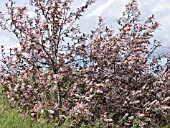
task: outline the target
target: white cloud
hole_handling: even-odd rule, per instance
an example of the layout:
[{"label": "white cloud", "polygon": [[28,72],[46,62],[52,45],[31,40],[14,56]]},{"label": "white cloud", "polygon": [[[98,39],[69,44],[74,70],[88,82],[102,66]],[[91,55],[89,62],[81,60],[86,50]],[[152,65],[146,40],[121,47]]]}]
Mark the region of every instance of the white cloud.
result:
[{"label": "white cloud", "polygon": [[1,41],[0,44],[3,45],[7,45],[5,46],[9,45],[10,41],[10,38],[4,35],[1,35],[0,37]]},{"label": "white cloud", "polygon": [[32,11],[26,13],[28,14],[30,18],[36,17],[36,13],[34,12],[30,12]]},{"label": "white cloud", "polygon": [[169,2],[166,0],[161,0],[156,4],[157,5],[153,7],[151,11],[154,13],[158,13],[163,11],[170,10],[170,2]]},{"label": "white cloud", "polygon": [[[5,32],[4,35],[2,31],[0,31],[0,35],[1,33],[0,38],[0,47],[1,45],[5,46],[5,53],[6,51],[7,53],[10,48],[19,47],[19,44],[14,41],[15,40],[10,34],[8,35],[7,36]],[[1,53],[0,55],[0,61],[2,58]]]},{"label": "white cloud", "polygon": [[105,4],[98,6],[97,9],[96,9],[91,13],[87,16],[89,17],[96,16],[100,16],[107,8],[115,2],[115,0],[108,0]]},{"label": "white cloud", "polygon": [[0,38],[0,45],[4,45],[7,49],[14,47],[18,47],[19,46],[18,43],[15,43],[17,42],[12,39],[12,36],[9,35],[11,34],[8,35],[1,33]]}]

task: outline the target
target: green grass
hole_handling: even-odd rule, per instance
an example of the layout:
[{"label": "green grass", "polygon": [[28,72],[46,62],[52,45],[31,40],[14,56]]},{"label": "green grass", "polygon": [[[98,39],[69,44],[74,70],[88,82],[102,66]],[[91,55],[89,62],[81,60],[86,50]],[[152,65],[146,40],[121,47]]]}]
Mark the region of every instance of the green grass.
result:
[{"label": "green grass", "polygon": [[11,109],[9,106],[8,102],[4,99],[3,99],[2,95],[2,91],[0,86],[0,128],[53,128],[52,124],[51,126],[46,124],[44,125],[42,125],[38,123],[32,123],[32,122],[29,116],[27,115],[23,118],[17,111],[17,109]]},{"label": "green grass", "polygon": [[24,117],[26,118],[22,119],[21,115],[19,115],[16,109],[11,109],[7,103],[7,101],[6,103],[2,96],[2,92],[0,88],[0,128],[21,128],[25,127],[26,128],[30,128],[31,121],[30,121],[29,117]]},{"label": "green grass", "polygon": [[[13,108],[13,109],[8,106],[10,106],[8,102],[4,99],[2,95],[2,90],[0,86],[0,128],[56,128],[56,126],[54,126],[54,123],[47,124],[45,123],[46,124],[41,124],[37,122],[31,121],[30,117],[28,116],[30,115],[27,115],[23,118],[17,111],[17,109]],[[72,123],[68,120],[66,120],[62,126],[59,128],[70,128]]]},{"label": "green grass", "polygon": [[[17,109],[13,108],[12,110],[9,106],[9,104],[4,98],[3,100],[1,88],[0,86],[0,128],[55,128],[54,123],[47,124],[43,124],[43,125],[37,122],[35,122],[31,121],[30,117],[27,115],[23,118],[17,111]],[[68,120],[66,120],[62,126],[59,127],[61,128],[70,128],[72,123]],[[158,125],[158,128],[170,128],[170,123],[167,123],[166,125],[159,127]],[[92,128],[87,126],[83,124],[82,123],[81,128]],[[135,125],[131,128],[139,128],[139,126],[134,124]],[[95,128],[98,128],[97,124]]]}]

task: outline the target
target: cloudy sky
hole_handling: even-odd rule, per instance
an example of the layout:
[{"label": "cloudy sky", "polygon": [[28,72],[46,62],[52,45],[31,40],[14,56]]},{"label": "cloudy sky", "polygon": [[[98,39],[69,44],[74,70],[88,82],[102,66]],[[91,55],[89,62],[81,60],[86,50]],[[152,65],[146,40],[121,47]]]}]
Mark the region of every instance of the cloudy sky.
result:
[{"label": "cloudy sky", "polygon": [[[156,31],[154,35],[156,39],[161,41],[163,46],[158,52],[165,51],[163,50],[168,51],[170,46],[170,0],[137,0],[142,15],[142,19],[145,20],[145,19],[153,14],[155,15],[157,21],[161,24],[160,28]],[[87,11],[79,22],[81,27],[83,31],[87,32],[93,28],[94,28],[97,23],[97,17],[99,16],[103,16],[107,17],[107,22],[108,24],[113,26],[113,28],[117,28],[117,26],[116,19],[120,18],[122,14],[122,13],[125,9],[125,5],[131,0],[96,0],[96,3],[91,6],[88,11]],[[0,45],[4,45],[8,47],[18,46],[17,41],[12,33],[10,33],[0,30]],[[75,1],[72,6],[73,10],[80,6],[81,4],[82,6],[85,1],[86,0],[73,0]],[[4,4],[9,0],[0,0],[0,11],[3,11],[5,8]],[[28,0],[22,1],[24,0],[16,0],[18,5],[24,5]]]}]

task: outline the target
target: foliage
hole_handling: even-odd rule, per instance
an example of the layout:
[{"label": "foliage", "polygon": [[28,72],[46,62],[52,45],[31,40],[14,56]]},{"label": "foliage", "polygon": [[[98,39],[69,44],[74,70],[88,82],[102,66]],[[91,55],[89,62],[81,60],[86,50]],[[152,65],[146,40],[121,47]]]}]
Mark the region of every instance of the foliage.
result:
[{"label": "foliage", "polygon": [[[74,12],[69,11],[72,0],[30,0],[30,4],[35,8],[36,17],[29,17],[27,7],[15,7],[15,3],[11,0],[6,5],[8,10],[8,14],[1,13],[0,24],[2,29],[9,31],[15,34],[20,45],[20,48],[11,48],[7,54],[3,46],[1,46],[2,59],[1,72],[1,83],[3,87],[3,91],[7,98],[11,99],[11,107],[17,107],[23,113],[27,113],[35,119],[43,119],[39,122],[49,122],[53,120],[57,126],[61,126],[68,116],[71,121],[73,126],[79,127],[89,125],[94,126],[98,124],[99,127],[111,127],[115,124],[119,124],[120,127],[127,126],[132,126],[137,121],[141,127],[148,126],[159,117],[164,123],[169,121],[167,114],[170,107],[169,72],[169,67],[162,67],[159,63],[162,57],[169,57],[167,52],[156,57],[153,52],[162,44],[158,41],[153,39],[152,33],[157,29],[159,25],[155,20],[153,15],[143,22],[140,19],[140,12],[137,7],[137,2],[134,0],[130,3],[126,5],[126,10],[118,21],[119,26],[119,32],[115,33],[113,29],[105,24],[104,19],[100,16],[98,25],[89,35],[82,32],[76,22],[95,0],[89,0]],[[160,121],[158,120],[154,125],[159,125]]]}]

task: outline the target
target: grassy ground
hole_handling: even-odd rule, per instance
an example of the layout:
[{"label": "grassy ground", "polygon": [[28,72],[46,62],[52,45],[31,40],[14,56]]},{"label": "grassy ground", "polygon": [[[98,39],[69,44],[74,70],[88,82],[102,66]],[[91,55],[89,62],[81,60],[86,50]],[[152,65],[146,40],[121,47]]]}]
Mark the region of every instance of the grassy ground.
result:
[{"label": "grassy ground", "polygon": [[26,128],[30,128],[30,126],[31,122],[29,118],[27,116],[25,119],[21,119],[23,118],[18,114],[17,110],[13,109],[10,108],[7,104],[7,102],[5,102],[2,96],[1,89],[0,90],[0,128],[21,128],[25,127]]},{"label": "grassy ground", "polygon": [[0,89],[0,128],[52,128],[52,126],[46,125],[41,125],[38,123],[32,123],[32,122],[29,117],[30,116],[27,116],[23,118],[22,117],[20,114],[19,115],[16,109],[11,109],[8,104],[3,98],[2,96],[1,87]]},{"label": "grassy ground", "polygon": [[[54,125],[54,124],[49,125],[45,124],[42,125],[38,123],[32,123],[32,122],[29,117],[29,116],[24,117],[24,118],[19,114],[18,113],[16,109],[11,109],[9,106],[8,102],[5,101],[2,96],[1,87],[0,89],[0,128],[55,128]],[[63,126],[59,127],[62,128],[70,128],[71,124],[69,121],[67,122],[65,122]],[[158,128],[170,128],[170,123],[168,123],[168,124],[161,127],[158,126]],[[82,124],[81,128],[88,128],[88,127]],[[135,125],[131,128],[139,128],[139,126],[135,126]]]},{"label": "grassy ground", "polygon": [[[23,118],[17,111],[17,109],[12,109],[9,107],[9,103],[4,99],[3,99],[1,87],[0,88],[0,128],[57,128],[54,125],[54,123],[48,124],[43,124],[43,125],[37,122],[38,123],[33,123],[28,115],[27,116]],[[67,121],[59,128],[70,128],[71,124],[69,121]],[[80,128],[84,128],[86,127],[82,127]]]}]

